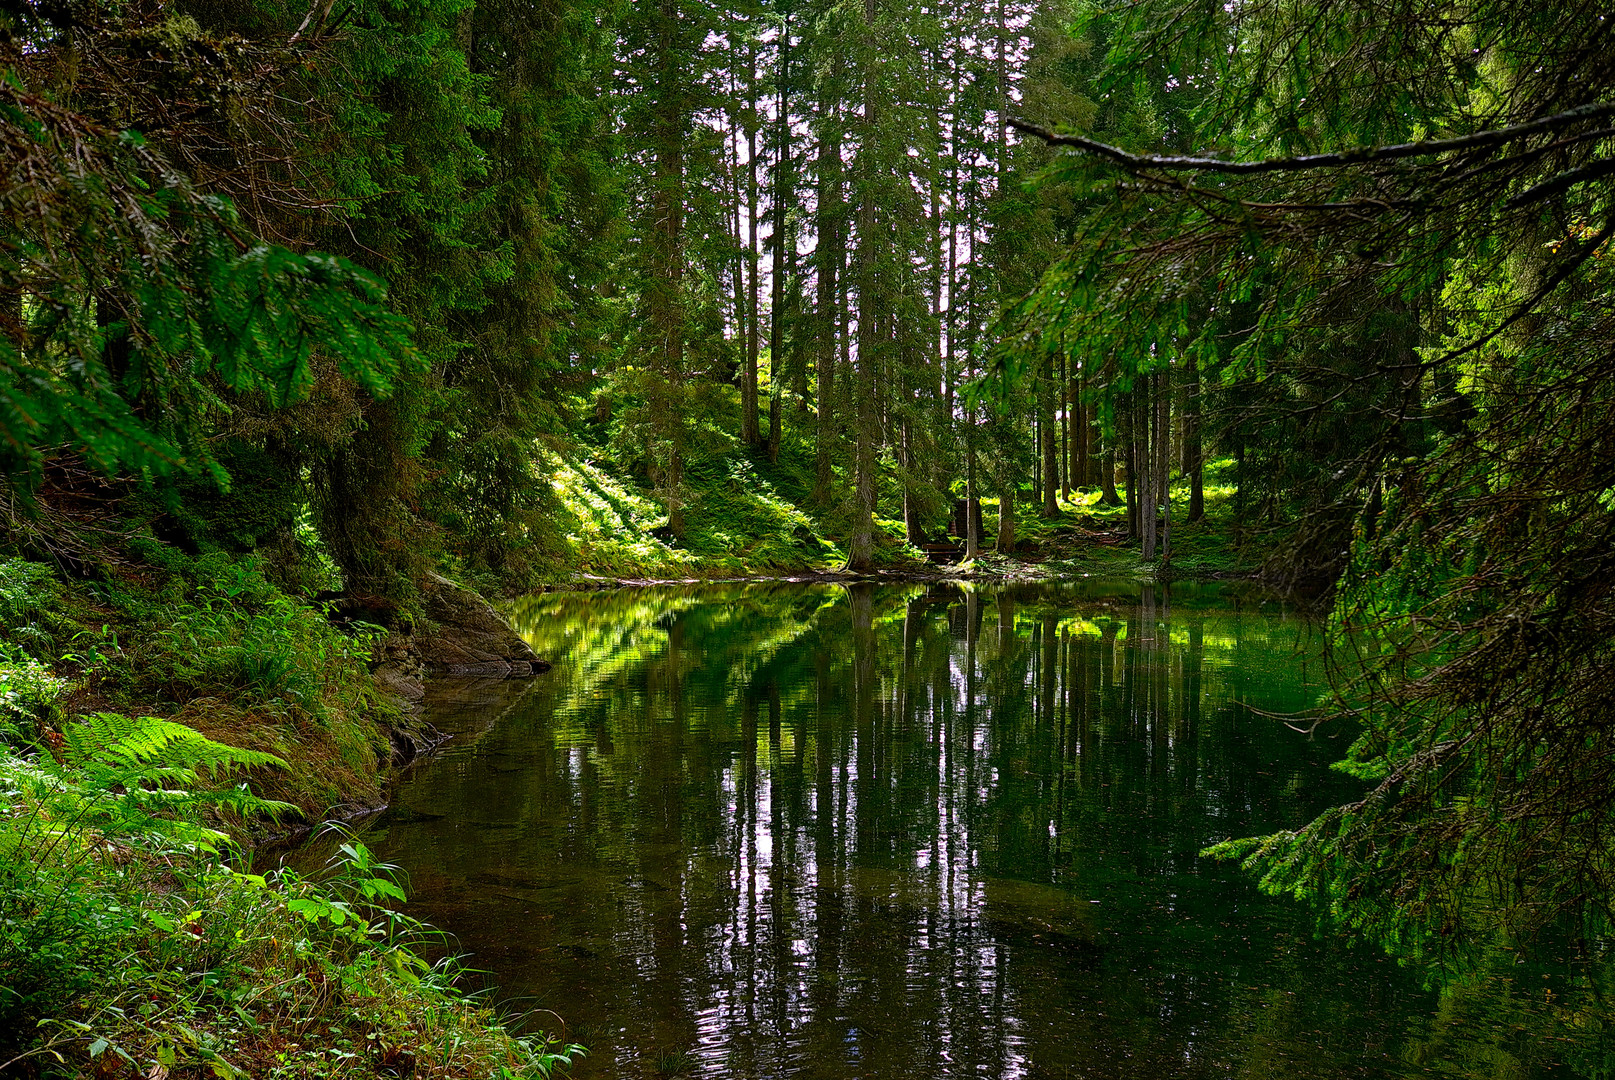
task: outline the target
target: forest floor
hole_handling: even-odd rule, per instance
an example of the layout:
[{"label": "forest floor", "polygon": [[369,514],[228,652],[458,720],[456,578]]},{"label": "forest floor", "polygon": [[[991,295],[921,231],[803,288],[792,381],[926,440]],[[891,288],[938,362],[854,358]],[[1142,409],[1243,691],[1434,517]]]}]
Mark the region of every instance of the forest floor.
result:
[{"label": "forest floor", "polygon": [[1209,461],[1205,471],[1205,515],[1188,525],[1189,494],[1186,481],[1173,488],[1171,547],[1165,557],[1143,561],[1137,540],[1128,540],[1126,507],[1105,505],[1097,489],[1076,490],[1057,500],[1057,513],[1047,517],[1033,500],[1017,506],[1014,549],[1006,554],[994,550],[1000,500],[982,498],[982,526],[988,542],[979,557],[965,562],[962,538],[937,531],[924,546],[906,543],[902,521],[875,516],[876,573],[860,576],[845,571],[847,527],[845,500],[815,497],[810,446],[785,446],[777,461],[730,446],[690,470],[685,498],[686,530],[676,541],[667,534],[663,503],[618,470],[575,457],[550,462],[555,504],[547,510],[547,541],[527,573],[481,583],[486,589],[512,595],[528,591],[743,580],[844,581],[854,579],[1016,581],[1110,578],[1140,581],[1205,580],[1257,577],[1262,565],[1261,546],[1242,541],[1233,508],[1232,461]]},{"label": "forest floor", "polygon": [[[819,475],[816,444],[788,424],[776,454],[744,446],[727,433],[740,429],[737,395],[719,394],[697,437],[686,448],[681,496],[685,530],[677,539],[668,534],[667,495],[646,480],[649,467],[641,449],[628,448],[606,428],[575,431],[572,449],[552,452],[540,465],[553,496],[534,512],[523,546],[499,573],[466,567],[464,575],[488,593],[510,595],[554,589],[745,579],[845,580],[850,498],[841,475],[826,484]],[[949,514],[960,491],[913,490],[931,543],[909,545],[899,513],[904,493],[888,483],[876,494],[875,559],[881,579],[1011,581],[1104,577],[1149,581],[1256,577],[1263,559],[1259,544],[1240,542],[1232,458],[1208,460],[1203,469],[1205,516],[1190,526],[1188,481],[1180,479],[1172,489],[1170,558],[1144,562],[1137,541],[1128,541],[1126,508],[1104,504],[1098,488],[1076,489],[1058,499],[1050,517],[1027,490],[1016,508],[1015,544],[1011,552],[988,551],[966,563],[961,539],[944,531]],[[982,497],[982,529],[990,549],[997,534],[999,499]]]},{"label": "forest floor", "polygon": [[[1257,552],[1237,540],[1224,499],[1208,499],[1208,514],[1197,523],[1175,526],[1170,549],[1151,560],[1143,560],[1138,541],[1128,539],[1124,508],[1103,507],[1096,492],[1078,493],[1052,519],[1021,509],[1014,551],[1005,554],[986,544],[976,558],[965,561],[963,539],[949,534],[919,548],[901,541],[894,522],[877,520],[877,570],[863,574],[849,572],[833,533],[823,541],[823,553],[794,560],[775,558],[753,567],[727,553],[714,558],[660,541],[641,539],[632,545],[644,554],[651,545],[666,547],[666,560],[649,559],[621,568],[605,565],[558,575],[543,583],[544,589],[584,589],[617,586],[688,584],[704,581],[773,580],[813,582],[838,582],[858,580],[1016,582],[1102,578],[1149,582],[1256,578],[1262,568]],[[777,553],[786,546],[779,537],[752,537],[752,541]],[[987,533],[993,534],[997,510],[996,499],[983,506]],[[1187,492],[1174,492],[1174,512],[1180,520],[1187,515]]]}]

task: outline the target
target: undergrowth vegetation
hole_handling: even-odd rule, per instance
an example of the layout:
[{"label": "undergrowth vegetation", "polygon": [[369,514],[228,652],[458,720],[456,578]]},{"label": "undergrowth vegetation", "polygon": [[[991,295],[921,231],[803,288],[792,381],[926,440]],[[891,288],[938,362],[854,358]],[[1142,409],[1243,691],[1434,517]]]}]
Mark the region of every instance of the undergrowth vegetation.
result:
[{"label": "undergrowth vegetation", "polygon": [[[686,448],[680,499],[686,526],[682,538],[668,532],[667,492],[652,481],[640,427],[619,422],[580,432],[566,451],[548,450],[540,465],[554,499],[543,520],[534,524],[500,574],[478,566],[462,570],[509,594],[584,579],[696,579],[832,571],[845,565],[851,495],[837,473],[827,491],[816,488],[814,443],[796,426],[787,426],[775,460],[763,449],[749,449],[727,432],[738,428],[738,403],[732,387],[716,387],[702,398],[713,414]],[[1034,500],[1018,507],[1016,552],[1003,556],[992,550],[999,500],[983,497],[984,554],[967,566],[949,562],[945,551],[931,567],[994,577],[1098,575],[1147,579],[1233,576],[1246,573],[1261,561],[1261,537],[1244,537],[1231,509],[1233,459],[1206,463],[1206,517],[1187,524],[1188,482],[1180,479],[1173,491],[1173,551],[1169,566],[1141,560],[1135,545],[1127,546],[1127,507],[1105,505],[1098,489],[1074,490],[1053,518],[1042,517]],[[878,564],[898,570],[925,568],[928,553],[906,542],[904,521],[877,513],[874,519]],[[929,507],[926,515],[929,540],[963,547],[945,508]],[[880,500],[882,509],[900,510],[902,489],[889,483]]]},{"label": "undergrowth vegetation", "polygon": [[228,747],[172,721],[100,714],[66,725],[55,754],[0,756],[0,1070],[19,1076],[344,1078],[413,1076],[544,1077],[578,1050],[512,1034],[490,1012],[455,989],[453,964],[428,965],[420,956],[427,929],[392,908],[405,898],[394,874],[355,839],[342,844],[335,876],[319,884],[287,871],[259,875],[236,868],[244,857],[213,821],[217,812],[272,815],[287,809],[230,782],[235,773],[284,765],[267,754]]},{"label": "undergrowth vegetation", "polygon": [[618,436],[600,449],[598,461],[586,453],[551,454],[544,465],[557,501],[554,514],[530,545],[546,554],[533,560],[539,567],[533,581],[505,582],[507,588],[568,580],[575,575],[622,578],[667,578],[737,576],[746,574],[831,568],[844,558],[834,538],[839,520],[834,510],[811,512],[811,447],[798,441],[783,448],[778,463],[744,450],[735,440],[712,438],[689,456],[685,478],[685,536],[675,539],[667,533],[667,512],[654,491],[636,485],[630,477],[636,460]]},{"label": "undergrowth vegetation", "polygon": [[74,715],[107,711],[174,718],[222,742],[298,762],[297,770],[264,772],[258,779],[266,796],[292,803],[304,818],[316,822],[343,805],[377,801],[377,766],[391,751],[382,725],[402,722],[394,707],[375,693],[366,664],[382,633],[379,628],[353,622],[338,630],[322,608],[282,591],[257,558],[216,552],[192,556],[150,539],[136,539],[122,552],[108,552],[103,575],[87,581],[62,579],[49,566],[20,559],[0,559],[0,608],[7,628],[0,642],[0,739],[18,749],[37,748],[60,736],[63,723]]},{"label": "undergrowth vegetation", "polygon": [[80,577],[20,557],[0,558],[0,1073],[11,1076],[179,1077],[543,1077],[575,1051],[512,1034],[493,1013],[456,990],[453,961],[429,966],[422,953],[443,951],[428,930],[394,909],[405,897],[394,875],[355,840],[342,844],[333,876],[318,883],[288,871],[251,874],[248,837],[380,801],[379,778],[391,753],[386,731],[409,722],[375,690],[367,665],[385,632],[361,621],[334,621],[326,607],[282,589],[271,566],[252,556],[215,551],[195,555],[138,535],[100,550],[100,564]]}]

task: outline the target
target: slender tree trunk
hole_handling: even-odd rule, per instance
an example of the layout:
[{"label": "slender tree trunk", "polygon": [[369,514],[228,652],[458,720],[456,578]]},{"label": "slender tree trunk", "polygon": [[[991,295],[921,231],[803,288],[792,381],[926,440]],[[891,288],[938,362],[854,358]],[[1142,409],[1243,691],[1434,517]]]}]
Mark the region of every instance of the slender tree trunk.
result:
[{"label": "slender tree trunk", "polygon": [[774,171],[771,304],[770,321],[770,382],[768,456],[770,462],[777,462],[782,438],[781,400],[785,390],[786,360],[785,325],[790,264],[795,245],[789,230],[790,213],[795,184],[791,150],[791,132],[789,120],[790,27],[788,19],[781,29],[779,41],[779,80],[776,99],[776,161]]},{"label": "slender tree trunk", "polygon": [[682,538],[685,530],[683,500],[683,356],[684,334],[683,287],[683,236],[685,169],[683,137],[683,73],[677,58],[676,30],[678,15],[674,0],[659,0],[658,65],[663,92],[653,127],[654,159],[653,171],[656,222],[653,235],[653,270],[647,311],[656,336],[657,361],[662,385],[653,408],[653,422],[661,436],[665,460],[661,468],[668,518],[667,530],[674,539]]},{"label": "slender tree trunk", "polygon": [[1123,502],[1115,487],[1116,455],[1113,437],[1106,441],[1100,464],[1101,499],[1105,505],[1115,507]]},{"label": "slender tree trunk", "polygon": [[1082,376],[1079,369],[1073,385],[1073,406],[1075,414],[1075,425],[1073,433],[1073,447],[1074,459],[1071,465],[1074,486],[1086,487],[1091,484],[1094,467],[1090,455],[1090,430],[1089,409],[1083,398]]},{"label": "slender tree trunk", "polygon": [[[728,228],[734,247],[733,264],[730,268],[732,289],[730,293],[735,331],[728,361],[728,380],[740,390],[744,401],[746,391],[744,357],[747,349],[746,292],[746,242],[741,214],[743,200],[740,157],[742,121],[738,113],[731,113],[725,147],[728,160],[727,196]],[[740,101],[738,81],[732,68],[728,76],[730,100],[738,111]]]},{"label": "slender tree trunk", "polygon": [[1164,549],[1166,545],[1161,523],[1169,519],[1170,489],[1170,433],[1171,379],[1169,370],[1156,373],[1154,377],[1156,388],[1154,407],[1155,419],[1155,458],[1154,462],[1156,486],[1153,498],[1156,505],[1163,507],[1166,517],[1158,519],[1157,526],[1160,546]]},{"label": "slender tree trunk", "polygon": [[1043,410],[1040,426],[1042,442],[1042,514],[1049,520],[1058,516],[1057,489],[1059,485],[1058,452],[1055,406],[1057,385],[1050,372],[1048,378],[1043,379],[1040,394]]},{"label": "slender tree trunk", "polygon": [[1197,360],[1191,351],[1185,358],[1187,383],[1184,423],[1183,470],[1190,478],[1190,499],[1187,517],[1189,523],[1199,522],[1204,515],[1203,454],[1201,431],[1201,386]]},{"label": "slender tree trunk", "polygon": [[1138,540],[1141,536],[1137,493],[1139,468],[1138,435],[1136,420],[1137,408],[1132,398],[1138,392],[1135,390],[1129,395],[1125,410],[1126,428],[1124,445],[1126,482],[1125,494],[1128,519],[1128,540]]},{"label": "slender tree trunk", "polygon": [[[875,375],[877,331],[875,306],[876,210],[871,172],[876,123],[876,80],[874,60],[866,59],[863,74],[863,132],[859,155],[863,181],[859,209],[859,293],[857,379],[856,486],[847,568],[857,573],[873,569],[873,517],[876,495],[875,456],[878,419]],[[872,57],[875,49],[876,0],[864,0],[865,52]]]},{"label": "slender tree trunk", "polygon": [[1005,555],[1013,553],[1016,536],[1016,497],[1018,485],[1014,475],[1015,470],[1005,467],[1000,470],[1001,480],[999,487],[1000,500],[996,544],[997,552]]},{"label": "slender tree trunk", "polygon": [[[946,491],[956,474],[957,460],[952,453],[952,415],[950,398],[951,382],[946,361],[946,338],[943,290],[944,286],[943,195],[939,160],[927,176],[930,197],[928,238],[930,246],[930,340],[927,346],[927,360],[929,372],[927,392],[931,395],[929,478],[935,490]],[[943,138],[942,114],[940,110],[932,114],[931,132],[939,159],[942,152]],[[933,55],[932,67],[941,70],[941,55]]]},{"label": "slender tree trunk", "polygon": [[1044,427],[1043,406],[1041,387],[1034,390],[1032,414],[1031,446],[1033,463],[1031,468],[1032,502],[1041,508],[1043,501],[1042,443]]},{"label": "slender tree trunk", "polygon": [[901,422],[901,442],[904,470],[907,475],[903,489],[904,500],[903,509],[905,528],[905,537],[908,543],[917,546],[924,545],[927,541],[919,510],[918,500],[914,496],[913,488],[914,484],[913,477],[918,473],[920,466],[915,459],[913,422],[905,417]]},{"label": "slender tree trunk", "polygon": [[1172,525],[1172,506],[1170,496],[1170,488],[1168,488],[1168,495],[1163,504],[1161,528],[1161,561],[1163,566],[1170,565],[1172,537],[1171,531]]},{"label": "slender tree trunk", "polygon": [[758,141],[758,116],[756,47],[754,42],[748,46],[748,65],[749,77],[746,132],[748,155],[748,183],[747,196],[749,237],[746,256],[749,272],[747,286],[747,326],[746,357],[742,387],[742,442],[748,447],[756,447],[761,439],[758,416],[759,396],[760,310],[759,297],[760,281]]},{"label": "slender tree trunk", "polygon": [[818,244],[817,321],[819,330],[815,480],[813,501],[822,506],[829,502],[832,480],[832,453],[837,434],[837,354],[840,336],[840,286],[845,258],[845,231],[841,221],[841,147],[839,138],[831,135],[821,138],[818,156]]},{"label": "slender tree trunk", "polygon": [[[976,558],[986,541],[980,498],[979,474],[980,466],[977,453],[976,438],[978,427],[975,406],[965,409],[965,438],[967,454],[967,501],[971,524],[970,535],[967,542],[967,558]],[[977,308],[978,292],[976,275],[967,275],[965,314],[962,338],[964,373],[967,380],[975,375],[973,350],[979,323]],[[975,186],[967,187],[967,205],[963,234],[974,237],[978,232],[980,204]],[[955,330],[959,330],[959,323],[955,320]]]},{"label": "slender tree trunk", "polygon": [[977,463],[972,433],[973,419],[968,422],[965,434],[966,446],[966,505],[965,560],[973,560],[979,556],[982,537],[980,502],[977,487]]},{"label": "slender tree trunk", "polygon": [[1243,525],[1243,517],[1246,505],[1245,482],[1245,445],[1242,437],[1236,442],[1234,451],[1235,463],[1235,487],[1234,498],[1235,520]]},{"label": "slender tree trunk", "polygon": [[1073,473],[1073,441],[1072,437],[1073,421],[1072,412],[1073,402],[1067,354],[1062,350],[1060,361],[1059,387],[1061,424],[1060,428],[1061,442],[1059,450],[1059,459],[1062,465],[1061,496],[1068,504],[1072,496]]},{"label": "slender tree trunk", "polygon": [[[952,421],[954,405],[954,380],[957,369],[955,344],[958,328],[955,312],[958,299],[958,208],[959,202],[958,117],[956,105],[950,112],[947,262],[947,305],[943,330],[945,334],[945,377],[947,381],[946,403],[948,418]],[[958,102],[960,88],[960,75],[957,67],[954,74],[952,102]]]},{"label": "slender tree trunk", "polygon": [[1155,406],[1151,393],[1153,379],[1146,376],[1137,395],[1138,400],[1135,414],[1136,452],[1140,475],[1136,485],[1139,510],[1142,558],[1146,561],[1153,560],[1156,554],[1157,534],[1158,482],[1155,469],[1159,441],[1154,430]]}]

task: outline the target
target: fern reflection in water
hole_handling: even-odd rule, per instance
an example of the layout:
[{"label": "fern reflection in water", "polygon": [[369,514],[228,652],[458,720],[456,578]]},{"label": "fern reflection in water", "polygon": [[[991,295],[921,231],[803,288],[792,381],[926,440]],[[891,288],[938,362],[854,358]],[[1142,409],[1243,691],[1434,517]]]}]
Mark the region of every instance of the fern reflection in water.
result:
[{"label": "fern reflection in water", "polygon": [[1238,868],[1198,856],[1210,841],[1298,825],[1361,787],[1330,767],[1350,737],[1306,736],[1267,714],[1307,709],[1320,695],[1312,625],[1272,604],[1187,592],[1118,594],[1102,587],[968,592],[955,588],[753,585],[546,595],[520,604],[514,615],[557,671],[531,683],[461,687],[458,701],[439,696],[432,719],[462,736],[408,779],[371,841],[410,873],[421,915],[452,933],[515,1006],[557,1012],[592,1046],[579,1076],[642,1076],[687,1055],[690,1075],[733,1077],[1283,1076],[1552,1075],[1564,1059],[1591,1076],[1609,1059],[1598,1010],[1586,1008],[1588,972],[1542,969],[1499,952],[1498,967],[1440,987],[1375,950],[1316,934],[1307,908],[1260,894]]}]

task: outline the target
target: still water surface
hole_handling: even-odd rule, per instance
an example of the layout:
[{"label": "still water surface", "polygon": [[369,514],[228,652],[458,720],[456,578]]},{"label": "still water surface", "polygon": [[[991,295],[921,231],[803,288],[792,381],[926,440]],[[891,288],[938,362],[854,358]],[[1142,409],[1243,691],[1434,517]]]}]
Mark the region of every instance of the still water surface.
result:
[{"label": "still water surface", "polygon": [[528,682],[444,684],[433,693],[428,718],[457,736],[441,754],[410,772],[368,840],[410,875],[414,913],[449,931],[510,1005],[591,1048],[578,1077],[891,1078],[1598,1076],[1605,1018],[1575,972],[1522,964],[1441,986],[1373,949],[1319,936],[1300,905],[1259,895],[1237,869],[1197,855],[1220,838],[1293,827],[1360,789],[1327,766],[1342,754],[1345,732],[1301,734],[1273,716],[1307,709],[1321,694],[1315,626],[1276,602],[1098,586],[968,592],[954,587],[779,585],[550,594],[520,604],[515,621],[556,671]]}]

